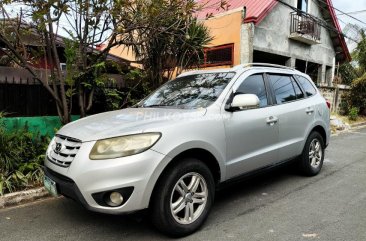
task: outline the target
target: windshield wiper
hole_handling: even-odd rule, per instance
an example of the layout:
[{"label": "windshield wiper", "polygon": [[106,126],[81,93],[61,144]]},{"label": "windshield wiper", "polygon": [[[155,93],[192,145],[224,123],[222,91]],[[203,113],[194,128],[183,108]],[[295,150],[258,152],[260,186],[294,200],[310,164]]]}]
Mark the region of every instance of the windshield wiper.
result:
[{"label": "windshield wiper", "polygon": [[154,107],[167,107],[168,105],[154,104],[152,105],[142,105],[141,107],[145,108]]},{"label": "windshield wiper", "polygon": [[143,105],[140,107],[145,108],[160,107],[166,107],[177,108],[184,109],[185,107],[181,105],[181,106],[170,105],[154,104],[152,105]]}]

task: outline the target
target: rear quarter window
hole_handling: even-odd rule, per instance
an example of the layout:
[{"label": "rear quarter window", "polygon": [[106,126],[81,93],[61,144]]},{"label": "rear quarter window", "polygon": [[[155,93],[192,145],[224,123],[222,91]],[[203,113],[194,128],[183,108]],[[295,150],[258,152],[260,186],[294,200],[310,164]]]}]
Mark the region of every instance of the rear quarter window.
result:
[{"label": "rear quarter window", "polygon": [[300,85],[301,85],[305,92],[308,97],[316,94],[317,90],[316,89],[310,82],[311,81],[306,78],[302,76],[296,76],[299,81]]}]

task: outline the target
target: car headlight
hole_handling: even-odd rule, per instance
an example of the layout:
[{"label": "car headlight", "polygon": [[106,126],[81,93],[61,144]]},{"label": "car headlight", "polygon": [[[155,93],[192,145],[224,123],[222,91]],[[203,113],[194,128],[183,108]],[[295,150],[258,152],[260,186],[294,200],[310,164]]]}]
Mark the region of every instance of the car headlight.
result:
[{"label": "car headlight", "polygon": [[47,156],[50,156],[51,152],[54,148],[55,142],[55,137],[53,137],[52,140],[51,140],[49,145],[48,146],[46,153]]},{"label": "car headlight", "polygon": [[117,137],[102,140],[98,140],[94,145],[88,157],[93,160],[108,159],[122,157],[137,154],[145,151],[150,148],[160,139],[161,133],[143,133],[139,134]]}]

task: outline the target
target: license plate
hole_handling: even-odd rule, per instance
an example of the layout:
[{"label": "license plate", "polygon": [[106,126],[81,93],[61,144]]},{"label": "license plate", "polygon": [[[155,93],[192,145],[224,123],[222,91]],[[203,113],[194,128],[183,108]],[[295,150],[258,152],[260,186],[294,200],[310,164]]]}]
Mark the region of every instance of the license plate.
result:
[{"label": "license plate", "polygon": [[44,185],[47,191],[53,196],[57,197],[59,195],[57,191],[56,182],[54,181],[50,178],[46,176],[44,178]]}]

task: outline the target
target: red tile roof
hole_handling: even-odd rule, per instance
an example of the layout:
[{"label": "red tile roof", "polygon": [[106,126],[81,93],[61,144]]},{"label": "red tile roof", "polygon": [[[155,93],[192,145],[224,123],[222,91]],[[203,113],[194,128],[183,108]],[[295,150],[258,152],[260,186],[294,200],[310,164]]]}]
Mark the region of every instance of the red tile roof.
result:
[{"label": "red tile roof", "polygon": [[198,6],[202,6],[202,10],[197,13],[197,18],[202,19],[206,18],[206,16],[211,14],[214,15],[246,6],[246,17],[244,22],[252,22],[258,24],[271,10],[278,2],[275,0],[227,0],[228,5],[224,9],[220,7],[220,0],[200,0],[197,2]]}]

